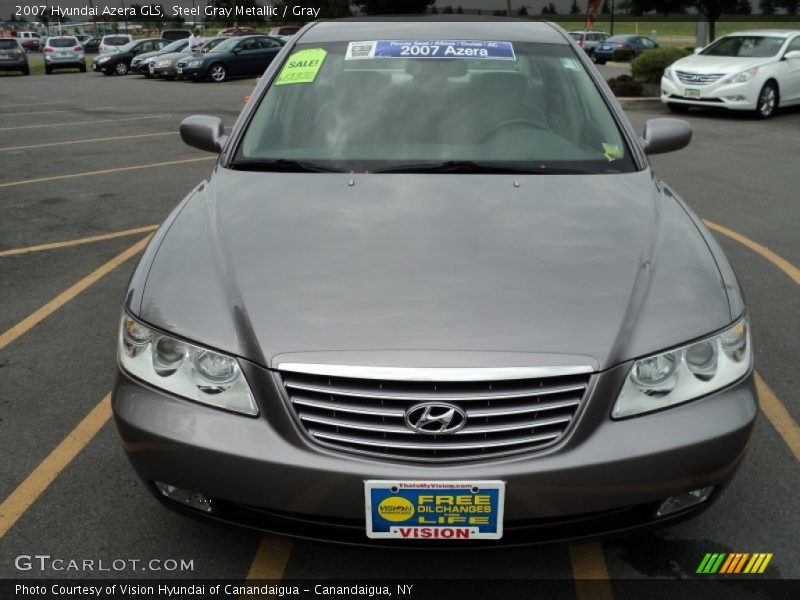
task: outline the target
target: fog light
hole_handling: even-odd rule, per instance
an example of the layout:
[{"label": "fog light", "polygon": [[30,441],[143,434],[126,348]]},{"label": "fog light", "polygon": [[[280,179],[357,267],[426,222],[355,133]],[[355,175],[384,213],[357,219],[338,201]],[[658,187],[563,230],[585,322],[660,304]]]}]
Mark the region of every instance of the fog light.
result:
[{"label": "fog light", "polygon": [[690,491],[686,494],[670,497],[663,501],[656,512],[656,517],[663,517],[668,515],[691,507],[705,502],[710,496],[714,488],[712,486]]},{"label": "fog light", "polygon": [[211,499],[200,493],[182,489],[165,483],[156,481],[155,485],[162,495],[170,499],[187,505],[193,508],[204,512],[211,513],[214,509],[213,504]]}]

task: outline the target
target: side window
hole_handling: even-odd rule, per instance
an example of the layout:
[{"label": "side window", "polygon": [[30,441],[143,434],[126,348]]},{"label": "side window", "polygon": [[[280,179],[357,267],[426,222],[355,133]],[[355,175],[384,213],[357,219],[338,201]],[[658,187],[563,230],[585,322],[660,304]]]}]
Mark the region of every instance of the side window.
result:
[{"label": "side window", "polygon": [[241,51],[247,51],[252,50],[256,48],[256,40],[251,38],[246,40],[239,44],[237,48]]},{"label": "side window", "polygon": [[647,38],[640,38],[641,44],[645,49],[651,49],[655,47],[655,43],[651,40]]},{"label": "side window", "polygon": [[265,48],[277,48],[281,47],[281,44],[276,40],[269,38],[263,38],[262,41],[262,47]]},{"label": "side window", "polygon": [[787,52],[792,51],[800,51],[800,36],[798,36],[791,42],[787,48]]}]

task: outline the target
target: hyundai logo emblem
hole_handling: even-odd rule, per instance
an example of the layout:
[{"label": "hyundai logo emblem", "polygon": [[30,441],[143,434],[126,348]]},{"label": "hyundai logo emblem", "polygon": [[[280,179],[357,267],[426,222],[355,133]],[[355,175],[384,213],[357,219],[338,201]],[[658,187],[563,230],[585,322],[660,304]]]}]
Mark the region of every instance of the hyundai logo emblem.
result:
[{"label": "hyundai logo emblem", "polygon": [[465,412],[457,406],[451,404],[435,402],[425,402],[410,407],[405,414],[406,425],[414,432],[433,435],[440,434],[451,434],[465,427],[467,417]]}]

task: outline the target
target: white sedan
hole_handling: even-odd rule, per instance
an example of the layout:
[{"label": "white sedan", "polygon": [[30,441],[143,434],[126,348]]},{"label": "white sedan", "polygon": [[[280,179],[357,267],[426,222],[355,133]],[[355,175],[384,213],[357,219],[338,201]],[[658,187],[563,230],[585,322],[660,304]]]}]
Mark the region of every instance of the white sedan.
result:
[{"label": "white sedan", "polygon": [[800,30],[750,30],[724,36],[692,55],[678,60],[665,70],[661,80],[661,101],[675,112],[685,112],[691,106],[715,106],[735,110],[751,110],[763,118],[770,118],[779,106],[800,104]]}]

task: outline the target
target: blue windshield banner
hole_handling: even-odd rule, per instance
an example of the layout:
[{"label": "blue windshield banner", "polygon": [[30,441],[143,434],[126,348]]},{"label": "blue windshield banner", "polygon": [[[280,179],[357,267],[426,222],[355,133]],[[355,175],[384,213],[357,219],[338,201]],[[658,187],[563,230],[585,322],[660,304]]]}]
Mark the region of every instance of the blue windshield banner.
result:
[{"label": "blue windshield banner", "polygon": [[516,60],[512,42],[469,40],[375,40],[371,41],[349,42],[345,60],[388,58],[459,58],[493,60]]}]

